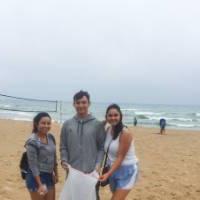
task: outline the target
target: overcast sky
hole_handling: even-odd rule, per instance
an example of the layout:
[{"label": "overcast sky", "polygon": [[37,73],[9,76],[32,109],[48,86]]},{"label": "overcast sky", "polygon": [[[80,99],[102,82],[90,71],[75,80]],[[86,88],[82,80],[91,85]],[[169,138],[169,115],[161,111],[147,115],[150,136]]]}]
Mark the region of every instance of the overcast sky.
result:
[{"label": "overcast sky", "polygon": [[80,89],[89,90],[93,101],[104,102],[158,103],[165,104],[200,104],[200,0],[194,0],[105,0],[36,0],[32,1],[24,0],[8,0],[0,2],[0,93],[34,98],[71,100],[74,93]]}]

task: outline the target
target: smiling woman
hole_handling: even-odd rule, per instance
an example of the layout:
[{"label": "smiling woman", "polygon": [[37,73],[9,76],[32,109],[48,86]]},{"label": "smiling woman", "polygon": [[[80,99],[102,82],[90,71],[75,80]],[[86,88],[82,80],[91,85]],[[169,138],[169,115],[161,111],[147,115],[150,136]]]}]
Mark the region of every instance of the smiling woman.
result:
[{"label": "smiling woman", "polygon": [[106,111],[106,120],[111,126],[107,131],[105,144],[104,148],[108,158],[104,166],[107,166],[109,170],[104,173],[100,178],[100,182],[104,182],[109,179],[110,188],[112,192],[112,200],[125,200],[127,196],[135,184],[137,179],[138,173],[138,160],[135,154],[135,149],[132,143],[133,141],[133,137],[129,129],[124,126],[122,120],[122,113],[120,107],[116,104],[111,104]]},{"label": "smiling woman", "polygon": [[32,134],[26,142],[26,145],[25,145],[27,153],[28,163],[29,168],[25,178],[26,182],[27,189],[29,190],[30,194],[32,200],[55,200],[55,184],[57,181],[57,170],[56,151],[55,140],[53,135],[49,133],[51,126],[51,118],[49,114],[44,112],[41,112],[34,117],[33,124],[33,129]]}]

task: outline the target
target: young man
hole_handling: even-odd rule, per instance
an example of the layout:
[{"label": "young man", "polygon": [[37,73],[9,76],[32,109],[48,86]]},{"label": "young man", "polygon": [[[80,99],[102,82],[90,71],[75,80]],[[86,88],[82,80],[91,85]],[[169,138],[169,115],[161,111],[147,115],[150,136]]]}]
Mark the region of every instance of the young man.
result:
[{"label": "young man", "polygon": [[89,113],[90,97],[88,93],[84,91],[80,91],[75,94],[73,99],[76,112],[76,114],[73,118],[68,120],[64,123],[61,131],[60,146],[61,160],[61,164],[64,169],[67,169],[69,165],[76,169],[81,171],[85,173],[91,173],[96,170],[99,173],[101,163],[103,159],[104,153],[104,143],[106,134],[104,128],[103,123],[99,121]]}]

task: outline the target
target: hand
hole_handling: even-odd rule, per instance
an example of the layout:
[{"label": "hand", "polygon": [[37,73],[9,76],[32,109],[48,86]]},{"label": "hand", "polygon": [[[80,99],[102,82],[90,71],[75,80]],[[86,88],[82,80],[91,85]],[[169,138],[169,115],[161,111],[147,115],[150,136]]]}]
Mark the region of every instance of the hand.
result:
[{"label": "hand", "polygon": [[97,179],[99,179],[99,174],[95,169],[93,172],[89,173],[89,175]]},{"label": "hand", "polygon": [[99,175],[101,171],[101,169],[100,165],[98,165],[95,167],[95,170]]},{"label": "hand", "polygon": [[53,180],[54,184],[58,183],[59,179],[58,180],[58,175],[54,173],[53,173],[52,177],[53,175]]},{"label": "hand", "polygon": [[104,174],[99,177],[99,180],[100,182],[104,182],[109,178],[109,174],[107,173]]},{"label": "hand", "polygon": [[61,163],[62,168],[68,171],[69,170],[69,166],[70,166],[67,162],[63,161]]},{"label": "hand", "polygon": [[42,184],[41,184],[38,189],[38,193],[42,196],[44,196],[48,191],[46,185]]}]

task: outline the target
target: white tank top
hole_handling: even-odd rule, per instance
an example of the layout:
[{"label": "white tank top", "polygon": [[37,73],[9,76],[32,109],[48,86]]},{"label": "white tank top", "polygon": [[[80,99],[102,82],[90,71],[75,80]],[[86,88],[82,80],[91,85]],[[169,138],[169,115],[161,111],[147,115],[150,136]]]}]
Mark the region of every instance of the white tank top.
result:
[{"label": "white tank top", "polygon": [[[114,162],[116,160],[119,147],[119,143],[120,135],[114,140],[112,139],[111,128],[109,128],[107,132],[106,139],[104,147],[104,151],[106,152],[108,148],[109,144],[110,144],[109,150],[108,153],[108,161],[111,166]],[[137,157],[136,157],[134,144],[132,141],[132,143],[123,161],[122,160],[122,165],[128,165],[137,163],[138,161]]]}]

